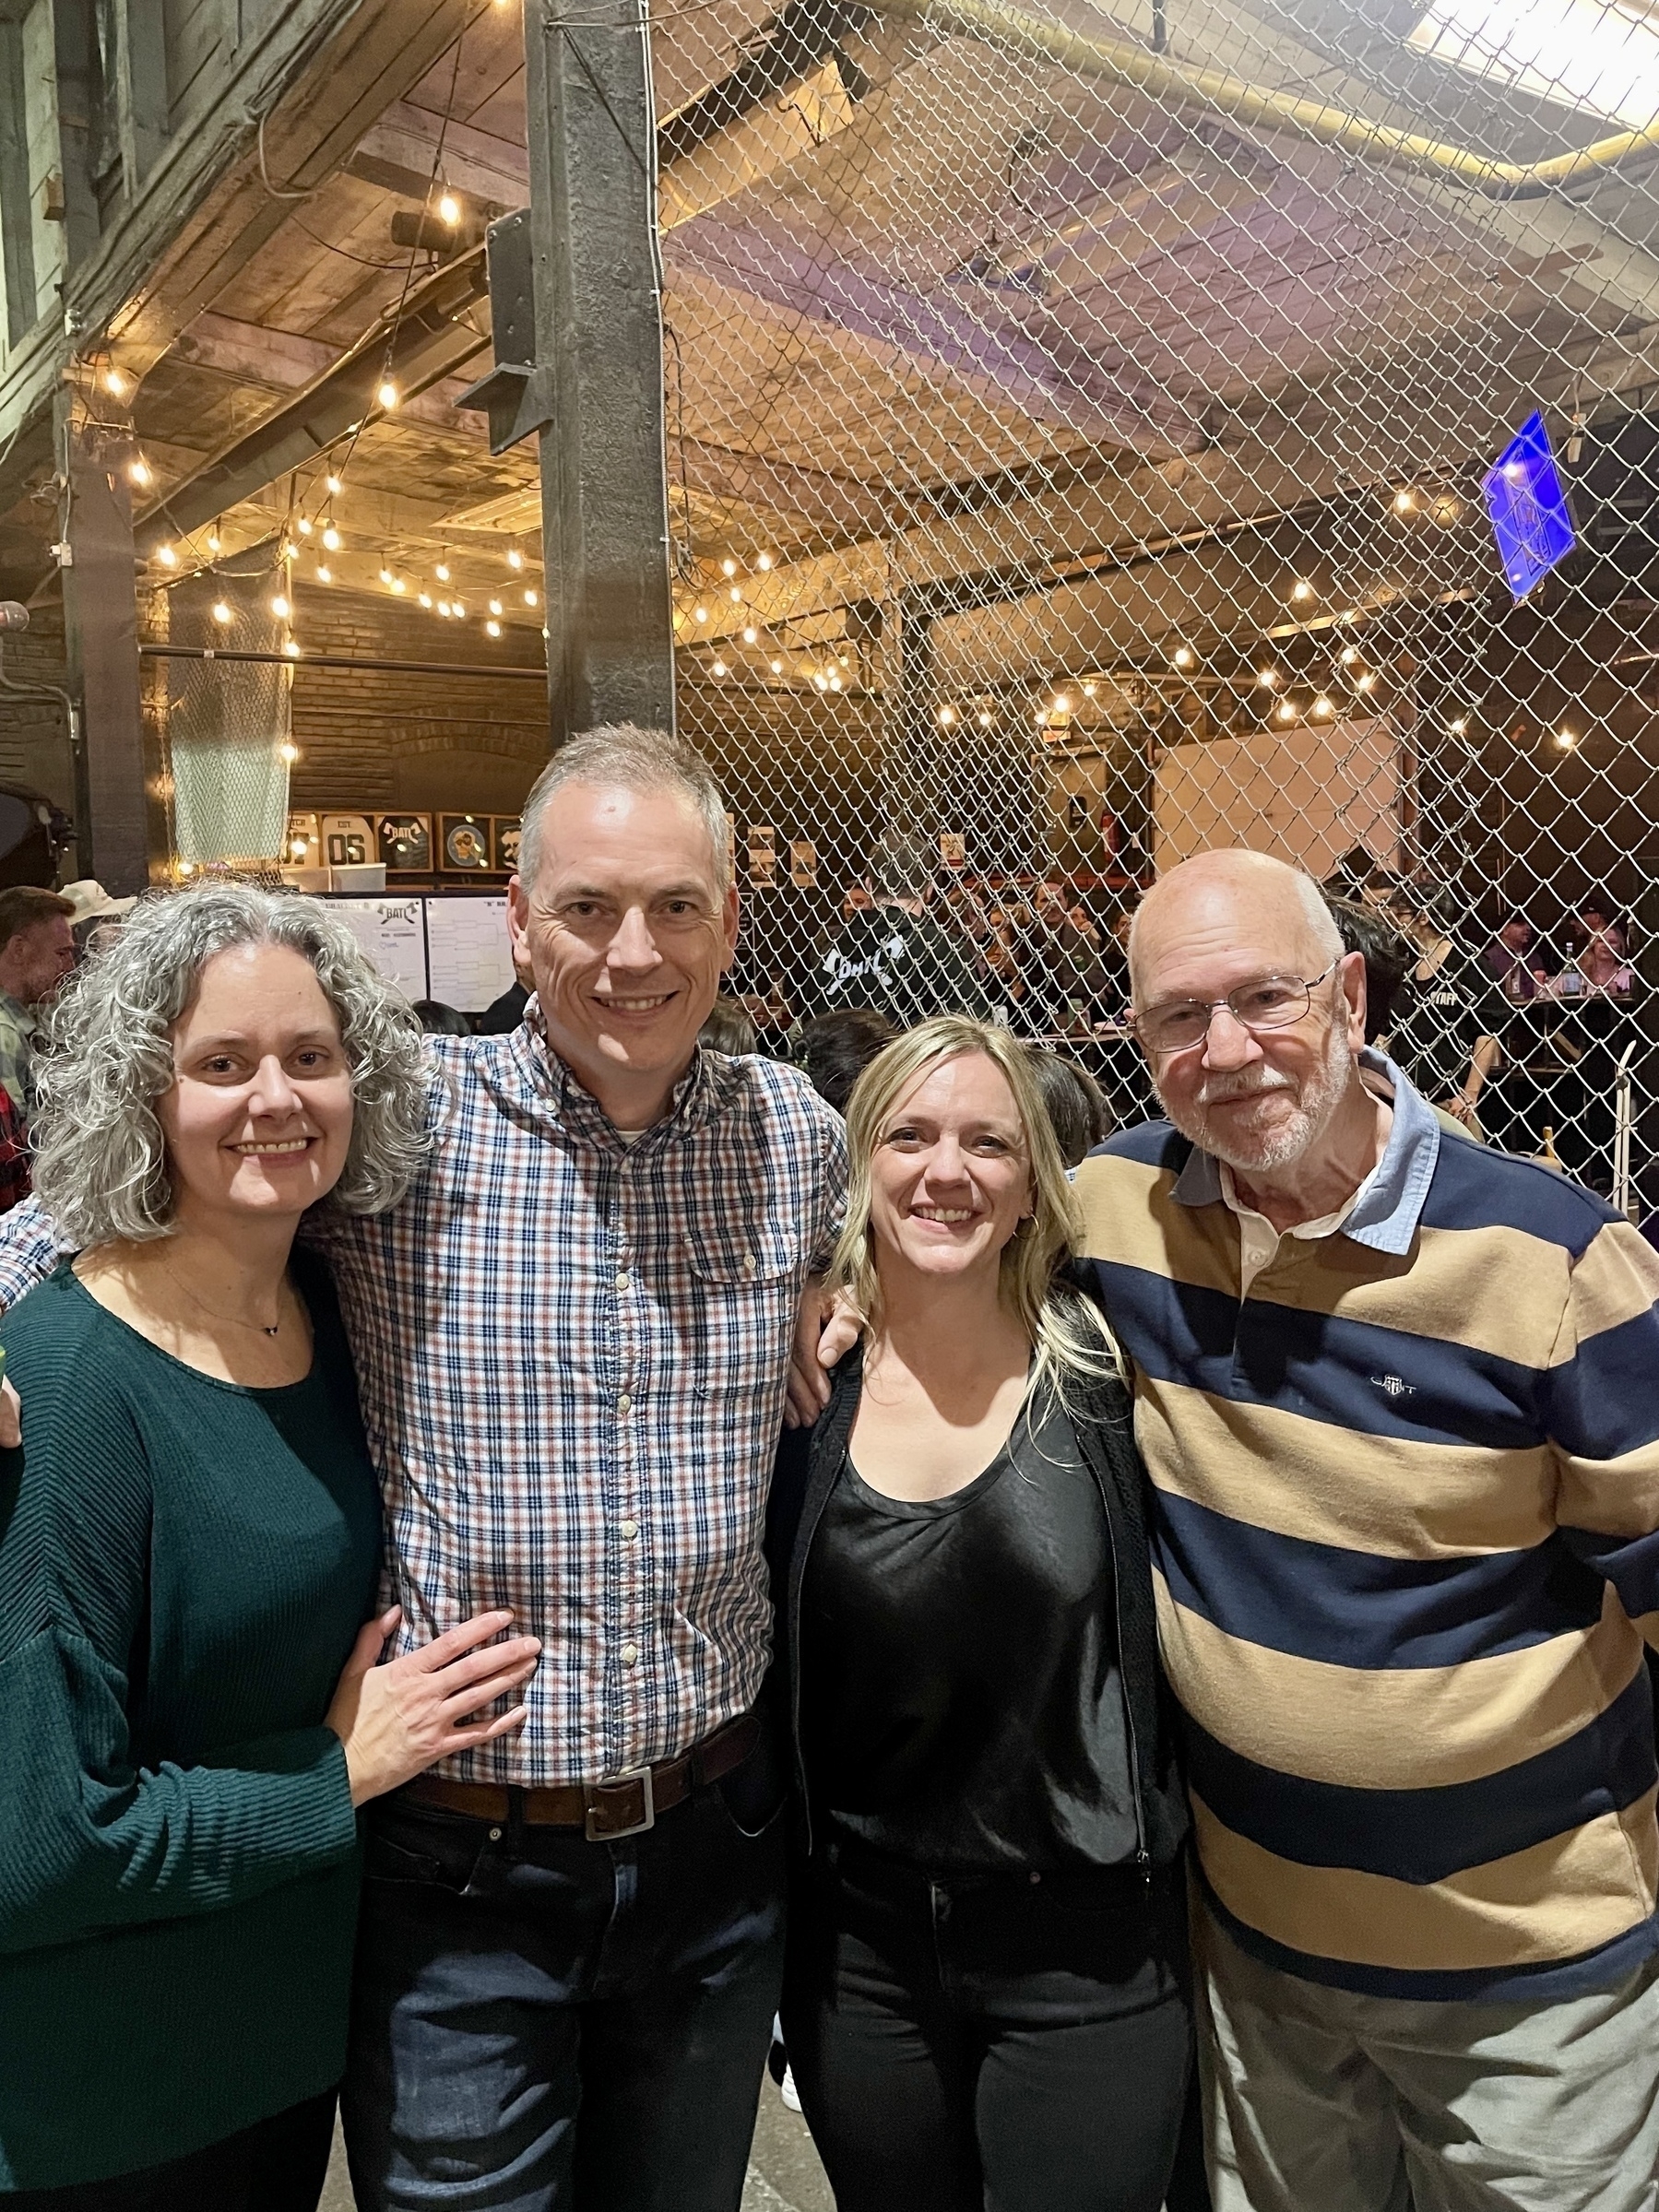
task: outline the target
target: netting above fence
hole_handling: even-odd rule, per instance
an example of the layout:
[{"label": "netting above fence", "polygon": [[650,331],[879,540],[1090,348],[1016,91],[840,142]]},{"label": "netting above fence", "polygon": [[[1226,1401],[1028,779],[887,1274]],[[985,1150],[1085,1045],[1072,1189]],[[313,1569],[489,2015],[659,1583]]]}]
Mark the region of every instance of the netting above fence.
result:
[{"label": "netting above fence", "polygon": [[[1411,941],[1389,1032],[1432,1096],[1475,1092],[1487,1133],[1628,1196],[1620,1128],[1645,1165],[1654,1077],[1640,935],[1655,879],[1658,461],[1647,387],[1659,383],[1659,147],[1629,140],[1659,118],[1659,28],[1646,13],[1575,0],[1131,8],[1114,17],[1075,0],[793,1],[776,16],[735,4],[670,8],[656,20],[680,720],[726,778],[748,909],[742,981],[775,1010],[878,996],[897,965],[930,961],[1021,1030],[1063,1039],[1107,1074],[1126,1114],[1145,1094],[1125,1038],[1122,924],[1154,871],[1210,843],[1261,845],[1392,913]],[[1535,409],[1552,441],[1577,543],[1517,604],[1491,521],[1488,474]],[[1633,1093],[1621,1120],[1619,1067],[1629,1048]]]}]

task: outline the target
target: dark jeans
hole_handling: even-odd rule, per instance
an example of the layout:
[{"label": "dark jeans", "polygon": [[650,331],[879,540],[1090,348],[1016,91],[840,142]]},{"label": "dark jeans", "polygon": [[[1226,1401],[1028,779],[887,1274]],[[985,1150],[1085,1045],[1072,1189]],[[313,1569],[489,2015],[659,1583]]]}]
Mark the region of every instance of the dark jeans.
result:
[{"label": "dark jeans", "polygon": [[371,1813],[355,1982],[351,2049],[341,2107],[359,2212],[738,2212],[781,1972],[783,1932],[783,1819],[776,1816],[757,1836],[740,1827],[718,1783],[705,1786],[640,1835],[604,1844],[566,1829],[502,1827],[387,1799]]},{"label": "dark jeans", "polygon": [[796,1887],[783,2016],[788,2060],[841,2212],[1158,2212],[1176,2155],[1187,2090],[1191,2042],[1183,1893],[1166,1876],[1149,1896],[1138,1875],[944,1883],[863,1851],[841,1853],[838,1867]]},{"label": "dark jeans", "polygon": [[325,2181],[331,2146],[336,2098],[332,2090],[283,2111],[187,2156],[104,2182],[0,2195],[3,2212],[315,2212]]}]

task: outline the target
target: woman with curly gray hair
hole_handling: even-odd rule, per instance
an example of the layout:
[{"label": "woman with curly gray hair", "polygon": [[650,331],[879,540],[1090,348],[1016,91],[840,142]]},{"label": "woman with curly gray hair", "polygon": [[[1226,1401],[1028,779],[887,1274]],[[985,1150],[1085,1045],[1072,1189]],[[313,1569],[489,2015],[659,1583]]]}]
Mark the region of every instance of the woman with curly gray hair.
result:
[{"label": "woman with curly gray hair", "polygon": [[313,2212],[321,2190],[342,2063],[358,1882],[356,1808],[447,1755],[518,1728],[524,1709],[490,1712],[533,1671],[537,1647],[488,1612],[385,1667],[375,1665],[397,1613],[372,1619],[382,1517],[327,1271],[293,1241],[309,1207],[374,1211],[396,1201],[425,1152],[431,1076],[413,1013],[381,980],[341,922],[314,901],[221,885],[148,900],[72,982],[53,1016],[37,1112],[37,1185],[75,1256],[6,1316],[4,1345],[23,1396],[22,1449],[0,1454],[0,2206],[19,2212]]}]

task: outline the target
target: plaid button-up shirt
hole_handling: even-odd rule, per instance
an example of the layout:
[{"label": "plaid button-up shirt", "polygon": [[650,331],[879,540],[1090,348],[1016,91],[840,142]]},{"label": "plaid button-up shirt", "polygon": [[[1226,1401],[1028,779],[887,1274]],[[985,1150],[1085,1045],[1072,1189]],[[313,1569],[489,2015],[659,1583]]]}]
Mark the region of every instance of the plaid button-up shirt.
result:
[{"label": "plaid button-up shirt", "polygon": [[[441,1063],[435,1152],[404,1200],[381,1216],[316,1215],[305,1229],[333,1264],[386,1511],[390,1597],[404,1605],[407,1647],[491,1606],[506,1605],[544,1647],[523,1731],[444,1764],[454,1777],[528,1785],[593,1781],[677,1755],[754,1703],[770,1654],[771,1615],[762,1539],[770,1471],[782,1420],[793,1320],[810,1263],[823,1255],[844,1200],[843,1124],[792,1069],[699,1052],[665,1117],[629,1145],[546,1045],[532,1001],[531,1023],[504,1037],[432,1040]],[[40,1276],[50,1224],[30,1206],[7,1218],[0,1263],[0,1303]]]}]

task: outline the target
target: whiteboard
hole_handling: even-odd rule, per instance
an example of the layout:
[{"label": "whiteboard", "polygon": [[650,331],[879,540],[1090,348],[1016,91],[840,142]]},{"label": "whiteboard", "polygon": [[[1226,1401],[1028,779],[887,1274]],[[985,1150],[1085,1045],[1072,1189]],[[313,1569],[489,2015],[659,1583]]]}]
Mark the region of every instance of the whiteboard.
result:
[{"label": "whiteboard", "polygon": [[1280,857],[1320,879],[1346,850],[1362,846],[1382,868],[1398,867],[1401,798],[1400,735],[1386,717],[1375,717],[1184,745],[1166,751],[1158,765],[1154,804],[1156,867],[1159,874],[1205,848],[1246,846]]},{"label": "whiteboard", "polygon": [[427,956],[430,998],[464,1012],[480,1013],[515,981],[510,955],[504,895],[427,900],[426,905]]},{"label": "whiteboard", "polygon": [[382,975],[415,1001],[428,997],[426,943],[422,922],[423,899],[413,896],[400,899],[333,899],[329,907],[344,920]]}]

